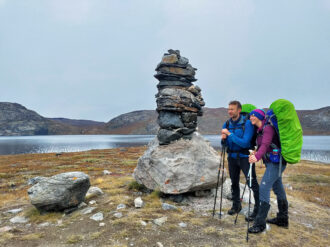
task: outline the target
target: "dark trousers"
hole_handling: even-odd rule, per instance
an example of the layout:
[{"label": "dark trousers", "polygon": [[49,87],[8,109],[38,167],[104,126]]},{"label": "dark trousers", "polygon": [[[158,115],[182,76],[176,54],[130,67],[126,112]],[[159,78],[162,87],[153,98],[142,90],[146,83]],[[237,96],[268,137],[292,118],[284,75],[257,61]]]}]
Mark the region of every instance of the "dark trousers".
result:
[{"label": "dark trousers", "polygon": [[[237,204],[236,205],[240,203],[240,188],[239,184],[240,176],[240,171],[242,170],[245,176],[247,182],[249,187],[248,175],[250,166],[250,165],[248,161],[248,157],[242,157],[236,158],[228,157],[229,175],[230,173],[231,183],[233,204]],[[259,202],[259,187],[256,176],[255,168],[255,164],[253,164],[252,169],[252,184],[251,188],[256,202]]]}]

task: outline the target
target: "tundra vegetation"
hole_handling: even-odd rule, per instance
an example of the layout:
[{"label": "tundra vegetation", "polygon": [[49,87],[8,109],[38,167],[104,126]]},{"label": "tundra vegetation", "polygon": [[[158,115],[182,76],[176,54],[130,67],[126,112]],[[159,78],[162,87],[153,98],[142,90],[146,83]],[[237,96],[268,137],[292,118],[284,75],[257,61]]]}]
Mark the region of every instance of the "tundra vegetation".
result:
[{"label": "tundra vegetation", "polygon": [[[195,210],[180,209],[181,205],[164,199],[158,191],[146,193],[143,187],[134,181],[132,174],[138,159],[147,148],[139,147],[121,148],[68,153],[57,155],[53,153],[46,154],[0,155],[0,246],[82,246],[155,246],[159,242],[166,246],[239,246],[246,245],[246,223],[243,216],[239,214],[238,223],[234,226],[234,217],[227,216],[220,219],[211,217],[212,211],[202,212]],[[285,229],[271,225],[271,229],[265,233],[250,236],[249,246],[329,246],[330,212],[330,165],[307,161],[303,161],[298,164],[288,166],[283,176],[290,205],[289,210],[290,224],[289,229]],[[28,179],[38,176],[49,176],[70,171],[81,171],[89,175],[91,179],[91,186],[96,186],[102,189],[104,194],[98,197],[86,198],[85,203],[95,200],[96,204],[90,206],[97,207],[93,213],[102,212],[104,216],[104,225],[90,219],[91,214],[84,215],[78,210],[66,215],[61,212],[41,214],[29,203],[27,192],[28,187],[27,183]],[[16,208],[24,209],[16,215],[26,217],[30,222],[22,224],[12,224],[9,220],[15,216],[6,211]],[[162,200],[177,206],[178,210],[162,210]],[[138,209],[134,207],[134,199],[139,196],[144,200],[145,206]],[[153,223],[154,219],[167,216],[167,221],[160,226]],[[260,181],[265,168],[258,163],[257,167],[258,181]],[[125,204],[126,208],[117,211],[118,204]],[[113,215],[116,211],[121,212],[123,216],[118,218]],[[112,174],[104,175],[103,170],[109,170]],[[186,227],[179,226],[181,222],[187,223]],[[7,226],[12,228],[9,230],[3,230]],[[224,207],[225,212],[229,209]]]}]

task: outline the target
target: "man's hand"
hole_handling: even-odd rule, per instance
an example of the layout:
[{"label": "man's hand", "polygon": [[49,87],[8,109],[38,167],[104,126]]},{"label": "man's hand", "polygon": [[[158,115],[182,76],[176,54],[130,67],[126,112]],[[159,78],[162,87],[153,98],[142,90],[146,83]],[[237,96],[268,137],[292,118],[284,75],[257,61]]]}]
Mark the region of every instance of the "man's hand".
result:
[{"label": "man's hand", "polygon": [[221,134],[221,139],[224,140],[228,137],[227,136],[226,134]]},{"label": "man's hand", "polygon": [[256,163],[257,161],[257,159],[254,154],[253,154],[249,156],[249,163]]},{"label": "man's hand", "polygon": [[228,135],[227,136],[231,134],[228,130],[229,129],[224,128],[226,129],[222,129],[221,133],[224,135]]}]

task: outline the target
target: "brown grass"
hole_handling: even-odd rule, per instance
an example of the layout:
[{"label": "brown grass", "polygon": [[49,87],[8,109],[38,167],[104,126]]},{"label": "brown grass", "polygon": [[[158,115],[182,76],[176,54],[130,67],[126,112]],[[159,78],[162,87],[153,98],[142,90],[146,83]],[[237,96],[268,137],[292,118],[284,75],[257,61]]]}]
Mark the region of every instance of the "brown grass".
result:
[{"label": "brown grass", "polygon": [[[21,214],[29,218],[32,225],[28,232],[9,232],[0,234],[0,244],[5,246],[12,243],[37,243],[41,246],[48,241],[52,232],[46,227],[41,235],[36,232],[32,232],[33,227],[42,222],[52,222],[63,221],[61,227],[55,226],[49,226],[62,231],[64,243],[78,245],[85,241],[92,246],[125,246],[129,244],[124,238],[136,239],[135,246],[155,246],[155,238],[167,246],[174,246],[172,241],[182,241],[185,246],[218,246],[240,246],[248,246],[245,241],[246,223],[243,216],[239,215],[237,226],[233,224],[234,218],[229,216],[219,219],[201,215],[192,211],[184,211],[180,209],[175,211],[166,211],[162,210],[158,191],[148,194],[143,193],[141,196],[146,205],[140,209],[134,209],[135,192],[140,189],[131,176],[139,157],[143,154],[145,147],[133,147],[124,149],[94,150],[86,152],[66,153],[58,157],[53,154],[33,154],[0,156],[0,209],[4,211],[15,206],[24,206],[24,210]],[[289,165],[283,175],[283,183],[292,185],[293,190],[286,189],[290,203],[290,226],[289,230],[271,225],[271,232],[266,234],[251,235],[249,246],[328,246],[329,213],[329,188],[330,166],[307,161],[303,161],[295,165]],[[57,213],[41,215],[29,204],[27,193],[27,179],[37,176],[49,176],[68,171],[81,171],[86,173],[90,176],[92,186],[98,186],[104,191],[104,195],[96,198],[98,210],[106,213],[104,228],[98,228],[98,224],[89,220],[90,215],[83,216],[78,211],[64,217]],[[127,204],[127,208],[121,211],[124,217],[117,219],[112,214],[119,203]],[[168,220],[163,226],[159,227],[151,223],[154,219],[167,215]],[[266,169],[257,164],[258,182]],[[88,231],[80,231],[76,226],[75,222],[81,222]],[[180,222],[187,222],[187,228],[177,227]],[[112,175],[103,175],[104,168],[111,171]],[[302,223],[311,223],[315,228],[309,228]],[[146,221],[148,226],[141,226],[140,220]],[[9,217],[1,220],[8,221]]]}]

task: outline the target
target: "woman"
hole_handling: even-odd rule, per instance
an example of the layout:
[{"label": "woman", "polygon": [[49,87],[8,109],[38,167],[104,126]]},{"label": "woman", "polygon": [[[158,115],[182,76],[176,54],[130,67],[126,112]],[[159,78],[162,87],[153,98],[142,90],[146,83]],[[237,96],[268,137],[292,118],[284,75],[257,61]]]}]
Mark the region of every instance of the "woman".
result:
[{"label": "woman", "polygon": [[[269,202],[270,200],[270,191],[273,190],[277,197],[278,206],[279,212],[276,217],[267,221],[268,223],[275,224],[279,226],[288,227],[288,204],[285,191],[282,182],[282,176],[279,176],[279,164],[270,161],[270,155],[275,155],[279,150],[280,144],[278,135],[275,131],[274,127],[269,124],[266,124],[265,113],[262,109],[255,109],[250,114],[250,119],[252,124],[258,127],[257,134],[257,151],[249,157],[249,162],[254,163],[263,158],[266,168],[264,175],[260,184],[259,191],[260,203],[259,210],[254,222],[254,225],[247,230],[251,233],[258,233],[263,231],[266,227],[266,219],[270,206]],[[281,172],[283,173],[286,167],[286,163],[283,158]]]}]

